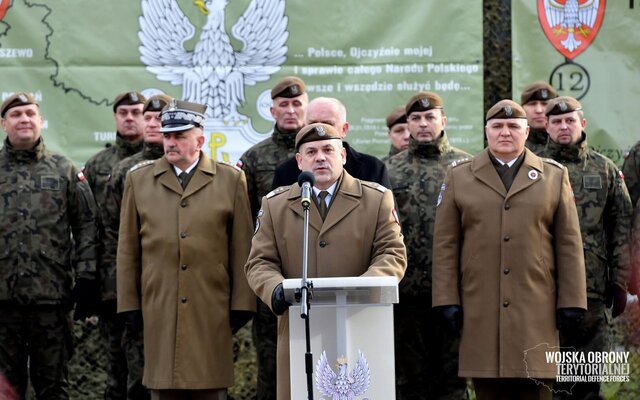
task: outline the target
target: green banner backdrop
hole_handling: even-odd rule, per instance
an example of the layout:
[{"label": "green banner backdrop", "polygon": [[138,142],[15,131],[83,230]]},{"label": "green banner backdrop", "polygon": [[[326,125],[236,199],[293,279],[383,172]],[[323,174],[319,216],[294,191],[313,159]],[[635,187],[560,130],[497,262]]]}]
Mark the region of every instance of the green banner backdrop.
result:
[{"label": "green banner backdrop", "polygon": [[384,119],[394,106],[405,103],[415,91],[426,90],[436,91],[444,98],[448,120],[447,130],[453,144],[474,153],[482,149],[483,139],[482,2],[476,1],[446,7],[436,0],[367,0],[326,0],[315,2],[296,0],[233,0],[224,8],[221,1],[185,0],[83,0],[0,0],[0,93],[2,100],[18,90],[36,94],[46,121],[43,137],[50,148],[63,152],[80,164],[115,138],[111,101],[118,93],[136,89],[148,94],[164,92],[177,98],[198,99],[211,105],[206,126],[206,151],[215,158],[234,162],[247,147],[269,136],[273,124],[269,112],[271,86],[283,76],[296,74],[307,82],[311,98],[324,95],[338,98],[346,104],[351,128],[347,140],[359,150],[382,156],[389,150]]}]

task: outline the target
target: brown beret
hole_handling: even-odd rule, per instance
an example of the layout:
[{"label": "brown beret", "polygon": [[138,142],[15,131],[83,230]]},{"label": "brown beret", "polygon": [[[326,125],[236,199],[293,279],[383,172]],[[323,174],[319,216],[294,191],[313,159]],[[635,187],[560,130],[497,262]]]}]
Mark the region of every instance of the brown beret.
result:
[{"label": "brown beret", "polygon": [[295,140],[295,147],[297,151],[302,144],[315,141],[334,139],[341,139],[339,132],[332,126],[327,124],[321,123],[316,123],[307,125],[300,130],[297,134]]},{"label": "brown beret", "polygon": [[161,126],[160,132],[165,133],[178,132],[188,130],[195,127],[203,128],[207,106],[202,104],[194,103],[173,99],[172,98],[162,111],[160,115],[162,128]]},{"label": "brown beret", "polygon": [[118,106],[125,105],[145,104],[146,98],[141,93],[136,91],[130,92],[125,92],[118,94],[114,100],[113,108],[114,114]]},{"label": "brown beret", "polygon": [[503,119],[520,118],[527,119],[526,114],[523,108],[517,103],[509,99],[503,99],[490,108],[486,115],[486,121],[493,119]]},{"label": "brown beret", "polygon": [[441,98],[436,94],[432,92],[419,92],[410,98],[405,108],[405,113],[408,117],[410,113],[416,111],[422,112],[423,111],[427,111],[433,109],[443,109],[443,102]]},{"label": "brown beret", "polygon": [[306,87],[304,81],[297,77],[293,76],[289,76],[284,78],[280,81],[272,88],[271,93],[271,98],[273,99],[277,97],[293,98],[301,95],[306,92]]},{"label": "brown beret", "polygon": [[407,122],[405,111],[405,106],[397,106],[386,118],[386,125],[390,130],[394,125]]},{"label": "brown beret", "polygon": [[5,100],[0,107],[0,118],[4,118],[6,112],[10,109],[15,107],[34,104],[37,106],[39,105],[33,96],[25,92],[20,92],[12,95]]},{"label": "brown beret", "polygon": [[525,87],[521,95],[521,104],[523,105],[531,101],[547,101],[558,96],[556,90],[549,84],[543,81],[537,81]]},{"label": "brown beret", "polygon": [[161,111],[171,101],[171,97],[163,94],[158,94],[160,95],[155,95],[147,99],[143,108],[143,114],[148,111],[157,112]]},{"label": "brown beret", "polygon": [[545,111],[545,115],[558,115],[572,112],[582,110],[581,103],[577,100],[571,97],[567,96],[562,96],[551,100],[547,105]]}]

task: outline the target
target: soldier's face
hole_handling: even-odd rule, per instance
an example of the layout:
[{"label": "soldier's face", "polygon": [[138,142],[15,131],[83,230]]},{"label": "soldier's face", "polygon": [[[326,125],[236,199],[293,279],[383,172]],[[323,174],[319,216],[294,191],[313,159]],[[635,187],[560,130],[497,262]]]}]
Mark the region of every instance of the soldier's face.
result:
[{"label": "soldier's face", "polygon": [[527,118],[530,127],[537,129],[545,129],[547,122],[547,118],[545,114],[545,110],[548,103],[548,101],[538,100],[533,100],[523,105]]},{"label": "soldier's face", "polygon": [[586,121],[577,110],[569,113],[557,115],[550,115],[547,128],[547,131],[551,140],[562,145],[568,145],[577,143],[582,137],[582,133],[586,125]]},{"label": "soldier's face", "polygon": [[323,190],[329,188],[340,176],[343,170],[343,166],[346,161],[346,152],[342,145],[342,141],[335,139],[324,140],[305,143],[301,145],[296,157],[299,169],[303,171],[310,171],[314,174],[315,182],[314,186]]},{"label": "soldier's face", "polygon": [[277,97],[273,99],[270,111],[279,129],[285,132],[298,132],[304,125],[305,118],[308,101],[308,95],[306,93],[293,98]]},{"label": "soldier's face", "polygon": [[193,128],[185,131],[165,133],[163,139],[165,156],[169,163],[178,167],[183,171],[197,160],[204,141],[204,137],[202,129],[198,128]]},{"label": "soldier's face", "polygon": [[324,100],[313,101],[307,110],[306,121],[306,125],[317,123],[322,123],[330,125],[336,128],[342,139],[344,139],[348,132],[349,125],[347,121],[345,121],[345,117],[341,116],[340,110],[337,104],[333,102]]},{"label": "soldier's face", "polygon": [[408,127],[411,135],[415,140],[422,142],[431,142],[438,139],[442,131],[446,125],[446,116],[444,116],[441,109],[433,109],[426,111],[417,111],[411,112],[407,118]]},{"label": "soldier's face", "polygon": [[521,118],[512,118],[508,119],[492,119],[488,121],[485,127],[485,131],[487,138],[488,146],[492,154],[497,158],[506,162],[513,160],[520,155],[524,148],[527,136],[529,132],[529,128],[525,119]]},{"label": "soldier's face", "polygon": [[160,112],[151,111],[147,111],[144,115],[143,119],[144,121],[144,141],[148,143],[155,144],[159,144],[163,143],[163,136],[160,130],[161,127]]},{"label": "soldier's face", "polygon": [[143,104],[136,104],[134,105],[122,105],[117,107],[115,115],[116,128],[121,135],[125,140],[134,142],[143,138],[143,125],[144,127],[142,111],[143,109]]},{"label": "soldier's face", "polygon": [[12,146],[18,149],[32,149],[40,137],[41,127],[42,129],[43,119],[39,112],[38,106],[32,104],[28,105],[14,107],[6,111],[4,118],[0,120],[3,129],[7,134],[8,139]]},{"label": "soldier's face", "polygon": [[408,123],[400,123],[393,125],[389,132],[389,138],[392,146],[399,150],[404,150],[408,148],[409,142],[410,132],[408,127]]}]

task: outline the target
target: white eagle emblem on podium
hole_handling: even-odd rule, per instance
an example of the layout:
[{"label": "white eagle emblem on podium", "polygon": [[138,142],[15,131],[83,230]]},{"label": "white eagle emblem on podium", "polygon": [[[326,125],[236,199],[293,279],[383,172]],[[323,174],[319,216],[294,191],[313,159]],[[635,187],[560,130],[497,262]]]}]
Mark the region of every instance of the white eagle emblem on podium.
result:
[{"label": "white eagle emblem on podium", "polygon": [[225,30],[225,8],[229,0],[195,0],[195,4],[208,18],[192,51],[185,49],[185,43],[194,37],[196,29],[183,12],[175,0],[141,0],[142,14],[139,19],[140,29],[139,33],[141,61],[147,65],[147,70],[155,74],[159,80],[167,81],[174,85],[183,85],[182,100],[208,105],[206,118],[237,122],[248,120],[245,116],[239,114],[237,108],[245,102],[244,86],[268,80],[271,75],[279,71],[286,58],[288,33],[286,29],[288,20],[284,13],[285,0],[253,0],[231,29],[233,35],[244,45],[240,51],[235,51]]},{"label": "white eagle emblem on podium", "polygon": [[357,396],[361,396],[368,390],[370,383],[370,370],[366,359],[361,351],[358,351],[358,360],[354,368],[352,369],[351,374],[347,375],[347,359],[343,357],[338,358],[339,375],[335,373],[329,364],[326,357],[326,353],[324,350],[316,366],[316,385],[318,389],[324,396],[328,396],[333,400],[354,400]]}]

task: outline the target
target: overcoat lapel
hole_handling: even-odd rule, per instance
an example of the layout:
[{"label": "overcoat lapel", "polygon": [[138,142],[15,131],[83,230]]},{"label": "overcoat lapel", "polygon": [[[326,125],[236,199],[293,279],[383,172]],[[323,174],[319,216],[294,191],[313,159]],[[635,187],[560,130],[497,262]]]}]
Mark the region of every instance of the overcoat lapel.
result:
[{"label": "overcoat lapel", "polygon": [[503,197],[507,197],[507,193],[506,189],[490,159],[488,147],[476,158],[472,162],[471,170],[475,177],[491,188]]},{"label": "overcoat lapel", "polygon": [[352,211],[357,207],[362,196],[362,188],[359,182],[354,179],[347,173],[343,171],[343,175],[341,185],[335,192],[335,197],[328,211],[328,213],[321,229],[321,234],[326,232],[343,219]]},{"label": "overcoat lapel", "polygon": [[524,190],[540,180],[542,176],[543,168],[542,162],[540,158],[534,156],[534,154],[527,149],[525,149],[525,157],[521,166],[514,180],[507,197],[513,196],[519,192]]},{"label": "overcoat lapel", "polygon": [[[289,190],[288,197],[288,207],[294,212],[302,219],[304,218],[303,208],[300,202],[301,196],[301,189],[298,185],[292,184]],[[309,208],[309,226],[319,232],[321,229],[323,222],[319,213],[318,207],[311,204]],[[312,194],[311,202],[316,202],[315,198]]]},{"label": "overcoat lapel", "polygon": [[197,192],[205,186],[211,183],[215,174],[215,163],[208,157],[202,154],[201,153],[201,158],[196,168],[197,168],[187,186],[183,195],[183,198],[190,196]]},{"label": "overcoat lapel", "polygon": [[154,176],[163,186],[179,195],[182,195],[183,190],[179,182],[171,164],[167,161],[164,156],[155,163],[154,168]]}]

